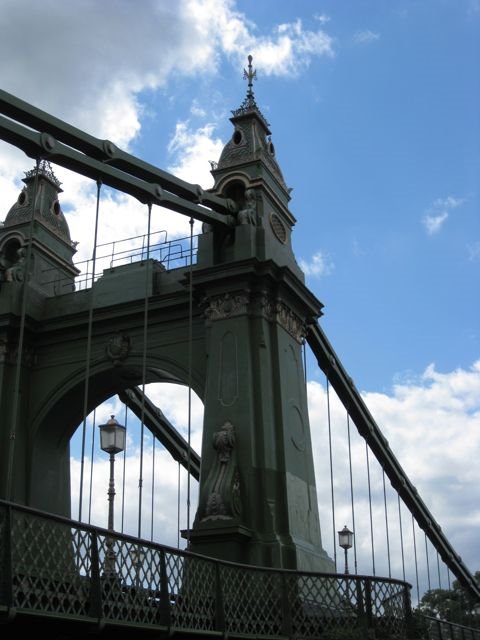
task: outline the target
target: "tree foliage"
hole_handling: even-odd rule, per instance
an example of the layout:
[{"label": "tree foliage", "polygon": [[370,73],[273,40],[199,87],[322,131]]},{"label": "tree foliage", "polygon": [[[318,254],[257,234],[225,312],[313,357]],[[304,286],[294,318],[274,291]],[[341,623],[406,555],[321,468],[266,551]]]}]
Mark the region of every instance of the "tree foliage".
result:
[{"label": "tree foliage", "polygon": [[[426,592],[419,603],[418,610],[425,615],[472,627],[480,628],[480,602],[476,601],[463,587],[458,581],[453,581],[451,589],[432,589]],[[476,571],[474,575],[476,581],[480,586],[480,571]]]}]

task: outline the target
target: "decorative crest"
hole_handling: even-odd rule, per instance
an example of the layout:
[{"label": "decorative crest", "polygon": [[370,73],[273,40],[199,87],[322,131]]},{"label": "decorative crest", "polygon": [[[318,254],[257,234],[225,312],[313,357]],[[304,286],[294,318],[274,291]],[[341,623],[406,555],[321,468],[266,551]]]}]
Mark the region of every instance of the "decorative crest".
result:
[{"label": "decorative crest", "polygon": [[252,68],[252,62],[253,58],[251,54],[248,57],[248,71],[244,68],[243,76],[248,82],[247,94],[244,100],[238,109],[232,110],[232,115],[237,116],[244,115],[253,111],[255,111],[264,123],[266,128],[269,129],[269,125],[260,111],[255,101],[253,89],[253,80],[257,80],[257,75],[256,70]]},{"label": "decorative crest", "polygon": [[256,70],[252,70],[252,62],[253,58],[251,54],[248,57],[248,71],[244,69],[243,79],[247,79],[248,81],[247,100],[254,102],[253,84],[253,80],[256,80],[257,78]]},{"label": "decorative crest", "polygon": [[[49,161],[43,159],[39,164],[38,170],[38,174],[46,177],[52,182],[60,189],[61,182],[57,178],[54,173]],[[25,173],[25,178],[34,178],[37,172],[37,168],[35,166],[33,169]]]}]

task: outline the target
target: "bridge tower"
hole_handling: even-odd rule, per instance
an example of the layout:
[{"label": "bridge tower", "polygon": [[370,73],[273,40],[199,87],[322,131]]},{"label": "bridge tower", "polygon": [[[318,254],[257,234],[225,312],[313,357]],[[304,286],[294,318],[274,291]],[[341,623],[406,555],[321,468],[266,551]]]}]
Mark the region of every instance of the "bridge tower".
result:
[{"label": "bridge tower", "polygon": [[[253,91],[254,70],[249,56],[247,94],[241,106],[232,112],[233,133],[212,171],[215,183],[210,193],[237,203],[236,224],[230,229],[205,224],[198,241],[197,264],[168,271],[154,258],[107,269],[89,290],[75,290],[74,246],[58,201],[60,186],[47,162],[41,162],[38,171],[27,173],[26,186],[0,229],[0,254],[3,266],[0,288],[0,343],[4,352],[0,367],[0,407],[3,417],[0,429],[0,497],[62,515],[70,516],[69,439],[84,415],[113,394],[143,383],[166,381],[190,384],[205,404],[198,507],[192,527],[182,533],[192,551],[237,562],[312,571],[334,571],[334,565],[322,546],[304,373],[302,363],[302,344],[308,328],[321,316],[322,304],[307,288],[292,249],[291,234],[296,220],[289,210],[290,193],[277,162],[269,126],[256,103]],[[148,298],[148,331],[144,331],[145,302]]]}]

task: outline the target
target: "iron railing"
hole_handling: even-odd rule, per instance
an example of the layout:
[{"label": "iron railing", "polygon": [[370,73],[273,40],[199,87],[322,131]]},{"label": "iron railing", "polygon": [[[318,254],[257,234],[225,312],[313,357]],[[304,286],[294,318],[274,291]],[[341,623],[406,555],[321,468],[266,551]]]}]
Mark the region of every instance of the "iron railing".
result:
[{"label": "iron railing", "polygon": [[182,634],[191,633],[250,638],[292,638],[305,640],[325,637],[339,629],[373,632],[379,637],[406,638],[411,616],[409,584],[398,580],[355,575],[323,574],[261,568],[224,562],[106,530],[6,502],[0,500],[0,610],[6,617],[55,618],[73,622],[86,622],[103,627],[107,625]]},{"label": "iron railing", "polygon": [[155,261],[161,270],[167,271],[186,267],[197,262],[198,246],[198,234],[191,237],[181,237],[169,240],[165,231],[151,233],[149,239],[143,235],[97,245],[95,262],[92,258],[74,263],[74,267],[79,271],[74,281],[70,276],[59,280],[57,268],[45,269],[42,274],[44,285],[55,283],[55,295],[60,295],[89,288],[103,275],[108,272],[113,272],[116,268],[147,260]]},{"label": "iron railing", "polygon": [[429,640],[480,640],[480,629],[473,628],[433,617],[429,616],[423,616],[426,629],[426,633]]}]

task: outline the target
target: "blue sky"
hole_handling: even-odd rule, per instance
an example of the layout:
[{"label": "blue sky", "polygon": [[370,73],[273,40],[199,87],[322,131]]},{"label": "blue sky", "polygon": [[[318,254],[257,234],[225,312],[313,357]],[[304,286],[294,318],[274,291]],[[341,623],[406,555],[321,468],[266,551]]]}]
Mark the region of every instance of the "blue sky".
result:
[{"label": "blue sky", "polygon": [[[278,161],[292,193],[291,210],[297,220],[292,242],[308,286],[325,305],[321,325],[399,458],[418,485],[427,504],[435,504],[440,524],[447,520],[451,538],[466,546],[460,553],[470,561],[472,571],[480,568],[479,472],[475,468],[480,452],[480,213],[479,208],[480,142],[480,0],[318,0],[314,1],[232,0],[107,0],[45,1],[0,0],[0,87],[101,138],[107,138],[149,162],[207,188],[212,185],[208,160],[216,160],[231,134],[230,110],[239,107],[247,91],[242,72],[250,53],[258,75],[254,87],[256,101],[271,126]],[[79,241],[79,257],[89,256],[94,199],[92,185],[58,168],[64,190],[62,205],[67,214],[73,239]],[[107,193],[102,203],[103,241],[136,235],[145,231],[145,210],[120,194]],[[17,196],[22,175],[33,163],[20,152],[0,142],[0,203],[5,215]],[[188,221],[157,209],[152,220],[153,230],[167,228],[170,235],[188,235]],[[313,422],[323,376],[308,360]],[[459,484],[462,492],[462,511],[451,510]]]}]

